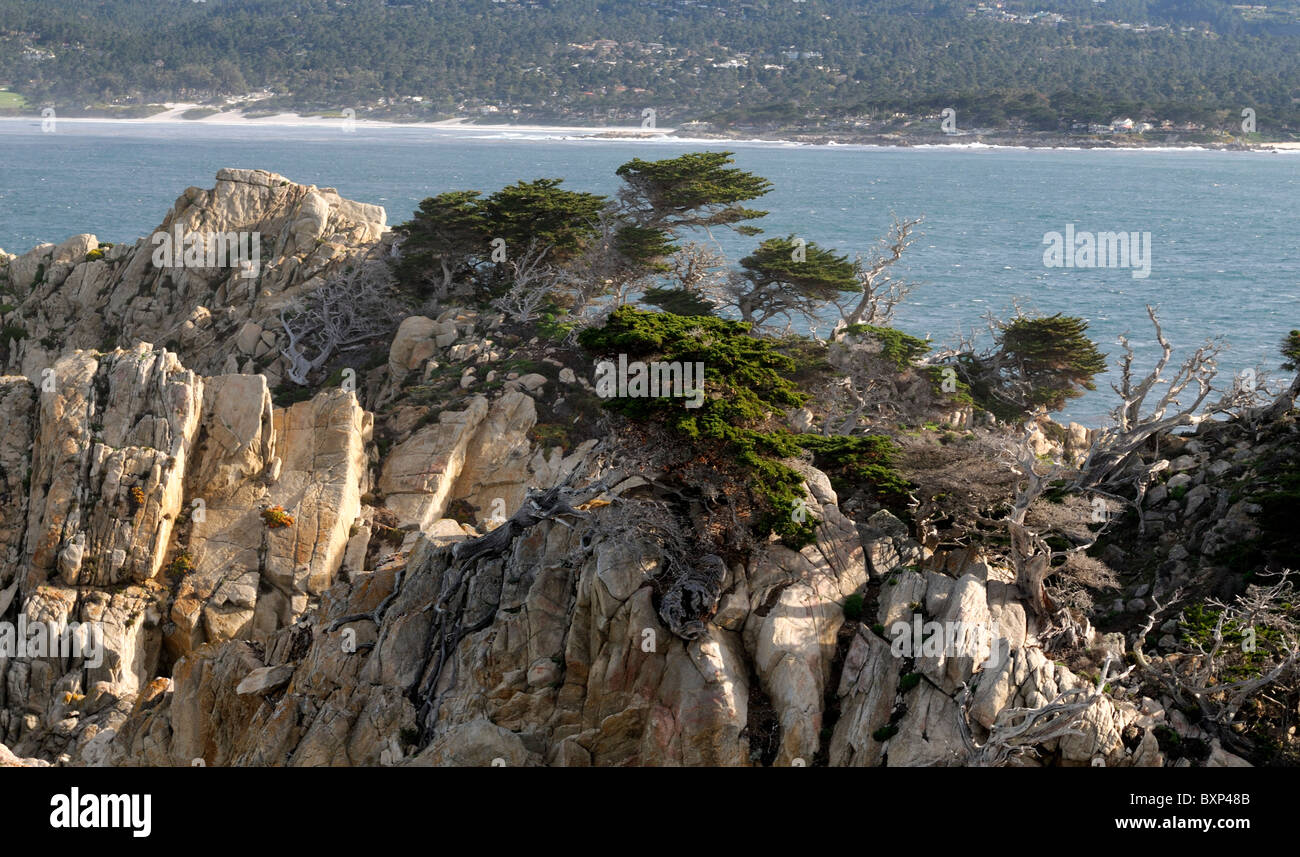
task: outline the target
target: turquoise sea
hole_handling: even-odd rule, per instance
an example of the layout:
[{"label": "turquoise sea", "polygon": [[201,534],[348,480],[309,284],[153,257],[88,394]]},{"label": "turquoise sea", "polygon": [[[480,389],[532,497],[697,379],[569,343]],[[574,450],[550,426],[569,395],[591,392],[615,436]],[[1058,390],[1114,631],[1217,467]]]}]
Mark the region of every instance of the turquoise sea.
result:
[{"label": "turquoise sea", "polygon": [[[299,182],[335,187],[344,197],[385,206],[390,224],[406,220],[420,199],[444,190],[470,188],[488,191],[523,178],[562,177],[571,188],[609,193],[617,187],[616,166],[634,157],[658,158],[704,148],[734,150],[738,166],[769,178],[776,187],[760,204],[771,213],[759,223],[768,235],[794,234],[850,254],[869,251],[887,229],[892,213],[926,216],[922,235],[898,271],[919,284],[897,319],[900,329],[945,343],[960,329],[981,328],[985,312],[1006,313],[1017,298],[1026,309],[1081,315],[1091,322],[1090,332],[1115,359],[1117,334],[1130,333],[1142,361],[1158,355],[1143,305],[1158,304],[1168,337],[1181,349],[1220,335],[1232,346],[1222,361],[1226,371],[1278,368],[1277,347],[1286,332],[1300,325],[1300,154],[1171,150],[1031,150],[975,148],[889,148],[675,140],[591,140],[550,133],[415,128],[232,126],[58,120],[55,133],[42,133],[39,119],[0,120],[0,246],[11,253],[89,231],[104,241],[132,241],[152,230],[187,186],[211,187],[216,170],[226,166],[272,170]],[[1151,276],[1137,279],[1126,268],[1045,268],[1043,236],[1070,224],[1078,231],[1151,233]],[[1072,404],[1065,416],[1090,424],[1101,423],[1115,398],[1103,378],[1097,391]],[[716,236],[733,261],[748,252],[759,239],[726,234]]]}]

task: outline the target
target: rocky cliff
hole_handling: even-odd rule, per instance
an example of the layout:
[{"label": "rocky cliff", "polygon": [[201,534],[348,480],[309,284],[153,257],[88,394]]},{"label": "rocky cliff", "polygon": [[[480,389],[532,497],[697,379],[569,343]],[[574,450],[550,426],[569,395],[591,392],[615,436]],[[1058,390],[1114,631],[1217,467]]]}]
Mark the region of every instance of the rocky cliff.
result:
[{"label": "rocky cliff", "polygon": [[[1138,684],[1101,693],[1105,657],[1125,658],[1125,635],[1087,629],[1069,666],[1044,653],[1043,617],[996,552],[933,542],[887,510],[842,504],[826,472],[797,461],[816,540],[796,550],[771,539],[743,550],[720,539],[706,555],[681,551],[682,534],[713,529],[725,501],[648,456],[646,438],[593,415],[589,369],[563,344],[512,332],[499,315],[468,307],[414,307],[377,353],[309,388],[288,391],[282,312],[347,266],[392,253],[383,210],[261,171],[221,170],[213,190],[187,189],[157,229],[262,234],[261,266],[253,278],[234,268],[155,267],[150,240],[105,249],[89,234],[0,259],[7,371],[0,384],[0,620],[99,624],[103,658],[55,651],[0,656],[0,763],[87,765],[974,765],[992,730],[1075,692],[1089,703],[1073,727],[1043,740],[1019,763],[1079,765],[1246,764]],[[1198,556],[1248,512],[1213,481],[1235,473],[1204,443],[1180,473],[1210,473],[1171,508],[1152,495],[1153,523],[1202,516]],[[994,630],[992,652],[898,651],[887,630],[912,622]],[[1175,758],[1162,750],[1162,729],[1207,745],[1201,759]],[[1194,573],[1176,539],[1162,540],[1164,578]]]}]

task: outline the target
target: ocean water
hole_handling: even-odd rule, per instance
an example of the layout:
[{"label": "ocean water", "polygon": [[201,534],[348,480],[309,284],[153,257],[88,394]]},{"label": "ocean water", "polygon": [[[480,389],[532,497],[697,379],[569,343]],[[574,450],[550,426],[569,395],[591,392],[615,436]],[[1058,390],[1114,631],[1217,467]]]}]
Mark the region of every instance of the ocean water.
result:
[{"label": "ocean water", "polygon": [[[1300,154],[1173,150],[1037,150],[941,147],[907,149],[679,140],[594,140],[560,134],[417,128],[230,126],[59,120],[55,133],[41,133],[39,120],[0,120],[0,246],[11,253],[87,231],[108,242],[133,241],[153,229],[186,186],[209,187],[221,167],[263,168],[304,183],[335,187],[346,198],[385,206],[390,224],[406,220],[422,198],[450,189],[492,190],[520,179],[560,177],[572,188],[611,194],[619,184],[613,170],[634,156],[651,159],[704,149],[731,149],[739,166],[771,179],[775,189],[757,204],[771,213],[758,223],[768,236],[794,234],[847,254],[868,253],[888,228],[891,213],[926,216],[922,235],[896,270],[917,286],[895,321],[899,328],[942,344],[982,324],[985,313],[1007,314],[1016,300],[1029,311],[1081,315],[1113,362],[1119,355],[1116,336],[1129,333],[1142,368],[1159,356],[1144,307],[1157,304],[1166,334],[1181,353],[1215,336],[1230,345],[1221,362],[1225,375],[1249,369],[1270,370],[1280,380],[1278,346],[1287,331],[1300,326]],[[1131,268],[1046,268],[1044,235],[1071,225],[1078,231],[1150,233],[1150,276],[1138,279]],[[1064,416],[1091,425],[1102,424],[1115,399],[1104,376],[1095,391],[1072,403]],[[745,238],[723,230],[714,234],[733,262],[751,250],[761,238]]]}]

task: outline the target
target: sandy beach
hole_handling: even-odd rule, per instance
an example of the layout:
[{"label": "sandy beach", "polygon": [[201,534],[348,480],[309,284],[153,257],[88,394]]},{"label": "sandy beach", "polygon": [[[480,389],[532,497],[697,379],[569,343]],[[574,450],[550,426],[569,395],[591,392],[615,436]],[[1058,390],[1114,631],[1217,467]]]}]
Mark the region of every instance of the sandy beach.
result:
[{"label": "sandy beach", "polygon": [[[886,143],[882,142],[843,142],[832,140],[785,139],[734,137],[724,135],[678,136],[674,127],[645,128],[638,125],[620,126],[583,126],[497,123],[478,123],[467,117],[435,121],[409,122],[352,118],[346,115],[326,116],[281,112],[252,118],[237,110],[224,110],[199,118],[183,118],[186,112],[205,107],[195,103],[165,103],[164,110],[146,117],[128,118],[58,116],[57,121],[134,126],[160,125],[181,126],[332,128],[345,132],[391,129],[409,129],[469,135],[518,135],[553,139],[566,138],[617,141],[654,141],[721,145],[736,144],[798,147],[823,145],[846,148],[889,149],[902,147],[918,150],[949,150],[956,149],[996,151],[1005,149],[1080,150],[1128,152],[1213,151],[1222,147],[1202,145],[1148,145],[1119,147],[1058,145],[1025,145],[1016,143],[975,141]],[[1265,142],[1248,146],[1250,152],[1300,154],[1300,142]],[[0,117],[0,122],[41,120],[36,115]]]},{"label": "sandy beach", "polygon": [[467,118],[457,118],[432,122],[408,122],[362,119],[345,116],[304,115],[286,112],[251,118],[236,110],[221,111],[201,118],[184,118],[184,113],[204,106],[192,103],[167,103],[164,111],[142,118],[67,117],[67,121],[139,124],[164,123],[198,125],[305,127],[338,127],[346,124],[357,129],[414,128],[485,132],[556,133],[590,136],[604,135],[649,138],[671,135],[676,128],[644,128],[640,126],[573,126],[476,123]]}]

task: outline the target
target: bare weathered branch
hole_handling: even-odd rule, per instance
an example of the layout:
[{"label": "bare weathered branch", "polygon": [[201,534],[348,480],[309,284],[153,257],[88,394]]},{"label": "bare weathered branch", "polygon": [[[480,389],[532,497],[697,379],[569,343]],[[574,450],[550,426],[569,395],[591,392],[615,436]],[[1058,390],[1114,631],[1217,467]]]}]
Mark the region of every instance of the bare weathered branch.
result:
[{"label": "bare weathered branch", "polygon": [[869,258],[859,255],[856,261],[857,275],[861,289],[857,302],[850,310],[838,301],[834,301],[845,325],[867,324],[879,326],[891,326],[898,307],[916,285],[891,277],[890,270],[920,235],[914,231],[923,221],[923,217],[903,219],[891,214],[892,222],[888,236],[882,239],[880,248]]},{"label": "bare weathered branch", "polygon": [[322,367],[336,354],[364,346],[378,337],[389,334],[407,313],[397,296],[393,279],[386,264],[377,260],[368,260],[351,266],[327,279],[320,287],[299,298],[296,309],[288,307],[280,309],[279,318],[289,343],[281,352],[287,364],[287,376],[297,385],[309,384],[309,376]]}]

